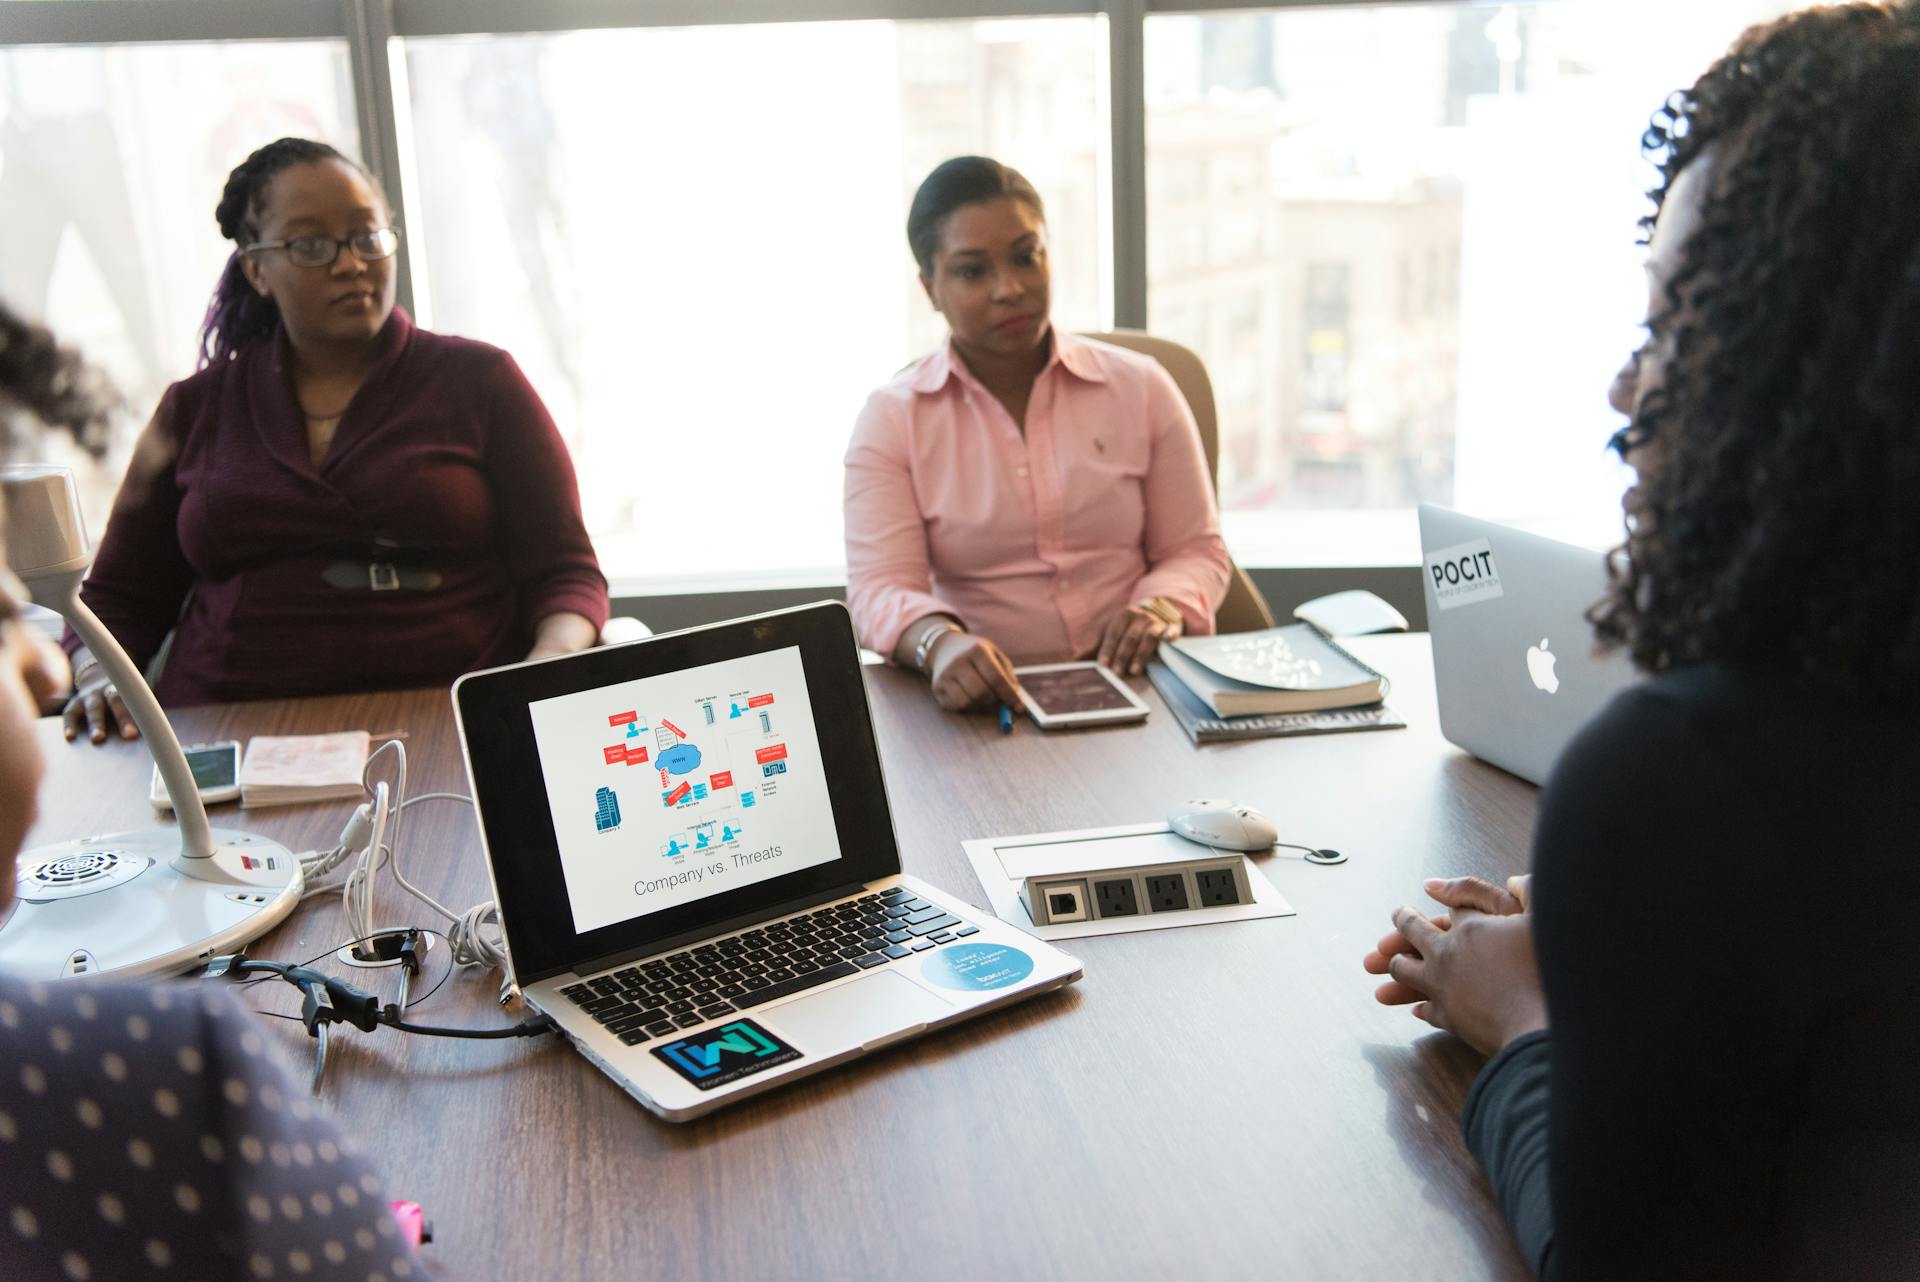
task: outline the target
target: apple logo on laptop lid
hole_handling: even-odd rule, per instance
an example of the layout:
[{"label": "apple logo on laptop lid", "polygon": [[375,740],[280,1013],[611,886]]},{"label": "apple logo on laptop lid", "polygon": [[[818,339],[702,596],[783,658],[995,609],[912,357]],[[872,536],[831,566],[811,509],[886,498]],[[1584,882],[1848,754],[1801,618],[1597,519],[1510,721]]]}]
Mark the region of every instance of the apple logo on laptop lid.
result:
[{"label": "apple logo on laptop lid", "polygon": [[1530,646],[1526,653],[1526,663],[1531,680],[1537,688],[1549,694],[1555,694],[1561,684],[1555,670],[1557,657],[1549,651],[1549,639],[1543,638],[1538,646]]}]

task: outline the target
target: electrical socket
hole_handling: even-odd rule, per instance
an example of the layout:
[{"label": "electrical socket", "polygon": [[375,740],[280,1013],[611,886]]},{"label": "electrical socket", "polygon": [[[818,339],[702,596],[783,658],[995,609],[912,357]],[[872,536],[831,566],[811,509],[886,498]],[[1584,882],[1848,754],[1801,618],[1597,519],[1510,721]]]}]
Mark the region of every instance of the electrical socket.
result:
[{"label": "electrical socket", "polygon": [[1196,869],[1194,873],[1198,896],[1199,906],[1235,905],[1241,902],[1233,870],[1228,867]]},{"label": "electrical socket", "polygon": [[1188,909],[1190,905],[1183,876],[1177,873],[1145,877],[1145,883],[1149,908],[1155,912]]},{"label": "electrical socket", "polygon": [[1103,919],[1137,914],[1139,910],[1135,881],[1131,878],[1104,881],[1095,882],[1098,916]]}]

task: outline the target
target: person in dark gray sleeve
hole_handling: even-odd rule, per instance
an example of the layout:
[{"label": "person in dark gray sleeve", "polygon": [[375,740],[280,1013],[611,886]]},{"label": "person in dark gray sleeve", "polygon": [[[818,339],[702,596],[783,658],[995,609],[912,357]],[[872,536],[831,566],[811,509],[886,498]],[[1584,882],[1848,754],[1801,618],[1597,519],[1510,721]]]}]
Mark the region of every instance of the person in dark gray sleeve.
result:
[{"label": "person in dark gray sleeve", "polygon": [[1565,751],[1543,791],[1530,880],[1428,882],[1442,914],[1400,908],[1365,969],[1391,977],[1376,993],[1492,1055],[1468,1097],[1463,1127],[1529,1262],[1543,1278],[1920,1278],[1920,1037],[1905,983],[1920,915],[1920,5],[1908,2],[1810,9],[1757,28],[1656,118],[1645,145],[1663,173],[1650,243],[1650,340],[1617,381],[1612,402],[1631,419],[1614,443],[1639,474],[1610,591],[1592,613],[1602,642],[1624,647],[1650,679],[1613,702]]},{"label": "person in dark gray sleeve", "polygon": [[[121,1282],[132,1279],[230,1280],[288,1278],[370,1282],[423,1276],[396,1224],[383,1185],[353,1148],[282,1073],[248,1013],[224,993],[182,984],[130,984],[77,979],[46,985],[0,974],[0,1277],[9,1282]],[[22,585],[0,569],[0,867],[9,869],[33,821],[42,762],[33,724],[37,706],[67,682],[65,656],[21,621]],[[99,407],[81,367],[46,334],[0,307],[0,463],[43,422],[73,427],[84,442],[98,440]],[[14,876],[0,874],[0,923],[12,905]]]}]

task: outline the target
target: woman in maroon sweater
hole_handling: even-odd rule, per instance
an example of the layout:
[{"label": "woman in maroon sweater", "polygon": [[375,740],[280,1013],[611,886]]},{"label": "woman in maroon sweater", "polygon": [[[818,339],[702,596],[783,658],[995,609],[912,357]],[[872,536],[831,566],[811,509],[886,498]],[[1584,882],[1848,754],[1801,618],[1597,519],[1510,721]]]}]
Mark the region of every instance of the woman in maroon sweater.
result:
[{"label": "woman in maroon sweater", "polygon": [[[552,420],[510,356],[494,347],[419,330],[394,303],[394,233],[386,203],[365,172],[325,144],[286,138],[258,150],[231,174],[216,216],[237,247],[205,321],[203,369],[169,388],[136,451],[81,595],[143,669],[174,632],[156,694],[173,705],[444,684],[476,668],[589,647],[607,618],[608,593],[583,524],[573,467]],[[70,633],[77,689],[65,710],[67,736],[137,733],[104,676]]]}]

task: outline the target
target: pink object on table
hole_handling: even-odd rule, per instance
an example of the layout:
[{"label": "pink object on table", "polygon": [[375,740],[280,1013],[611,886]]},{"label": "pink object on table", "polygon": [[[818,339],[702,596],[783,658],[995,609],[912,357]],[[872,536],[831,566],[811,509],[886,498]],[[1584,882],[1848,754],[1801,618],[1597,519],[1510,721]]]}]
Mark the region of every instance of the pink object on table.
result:
[{"label": "pink object on table", "polygon": [[416,1251],[423,1243],[432,1241],[432,1230],[422,1207],[413,1201],[392,1200],[390,1207],[404,1240]]}]

